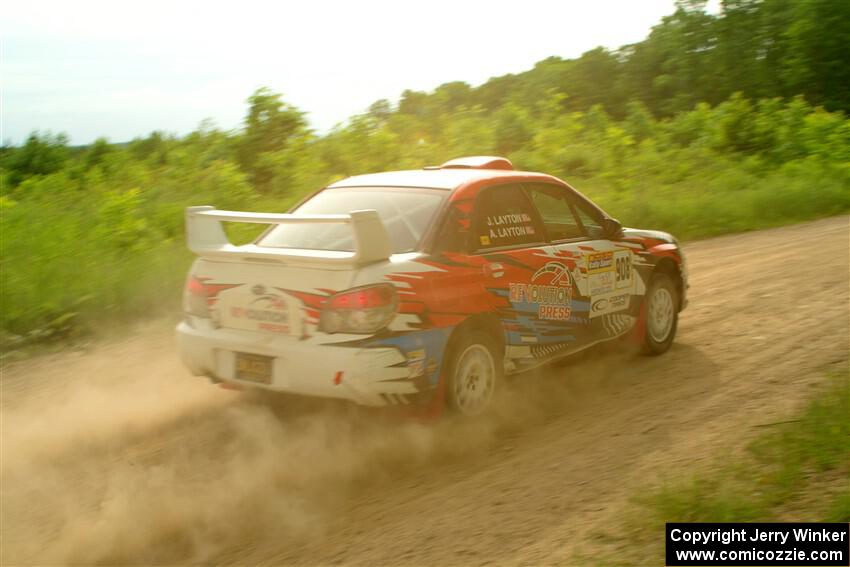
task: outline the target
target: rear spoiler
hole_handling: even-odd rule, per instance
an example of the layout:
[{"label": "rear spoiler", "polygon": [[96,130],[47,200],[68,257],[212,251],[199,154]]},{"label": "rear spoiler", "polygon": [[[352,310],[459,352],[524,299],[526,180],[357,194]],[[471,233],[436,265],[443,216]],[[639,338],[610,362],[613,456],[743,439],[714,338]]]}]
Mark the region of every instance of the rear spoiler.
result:
[{"label": "rear spoiler", "polygon": [[[338,215],[308,215],[242,212],[218,210],[211,206],[196,206],[186,208],[186,233],[189,250],[202,257],[228,257],[237,256],[267,260],[294,261],[301,263],[347,266],[366,264],[388,259],[392,252],[392,245],[384,224],[375,210],[360,210]],[[355,251],[310,250],[266,247],[249,244],[237,246],[230,243],[221,222],[231,222],[269,224],[314,224],[318,223],[349,224],[354,231]]]}]

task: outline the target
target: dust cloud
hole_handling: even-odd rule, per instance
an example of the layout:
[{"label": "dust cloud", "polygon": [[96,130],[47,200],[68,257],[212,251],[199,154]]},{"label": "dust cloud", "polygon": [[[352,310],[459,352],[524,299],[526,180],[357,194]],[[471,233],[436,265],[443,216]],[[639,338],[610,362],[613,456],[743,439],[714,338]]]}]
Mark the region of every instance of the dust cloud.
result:
[{"label": "dust cloud", "polygon": [[[693,289],[676,344],[663,358],[638,358],[598,349],[579,360],[513,378],[505,403],[488,419],[426,423],[397,419],[341,404],[295,399],[271,405],[243,393],[224,391],[188,374],[178,363],[169,326],[160,323],[127,339],[80,354],[64,353],[4,366],[0,383],[0,459],[2,463],[0,564],[67,564],[330,563],[441,565],[456,563],[568,564],[571,551],[594,526],[607,526],[608,511],[624,504],[649,477],[695,465],[747,437],[754,427],[792,416],[820,380],[825,364],[846,364],[847,311],[847,216],[809,224],[694,243],[688,247]],[[799,279],[788,264],[811,266],[810,277]],[[804,297],[805,303],[789,308],[787,297]]]},{"label": "dust cloud", "polygon": [[496,411],[486,419],[421,422],[360,409],[347,404],[292,398],[277,399],[217,389],[202,379],[188,376],[175,359],[169,340],[161,338],[152,342],[129,341],[83,357],[53,360],[35,372],[4,374],[2,456],[3,564],[157,564],[181,562],[205,563],[232,554],[237,557],[256,543],[271,540],[279,546],[327,536],[331,525],[360,494],[388,486],[398,479],[455,462],[484,458],[499,440],[543,418],[555,407],[562,411],[576,392],[561,380],[541,380],[530,373],[512,381]]}]

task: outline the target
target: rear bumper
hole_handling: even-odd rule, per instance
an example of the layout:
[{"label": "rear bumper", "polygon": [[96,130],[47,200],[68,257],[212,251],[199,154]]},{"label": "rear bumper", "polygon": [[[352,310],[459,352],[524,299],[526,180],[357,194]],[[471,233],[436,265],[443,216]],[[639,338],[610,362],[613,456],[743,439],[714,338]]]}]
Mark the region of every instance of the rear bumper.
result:
[{"label": "rear bumper", "polygon": [[[214,328],[208,320],[192,317],[191,322],[181,321],[176,330],[178,348],[181,359],[193,374],[244,386],[311,396],[345,399],[362,405],[379,406],[408,402],[406,396],[418,393],[423,382],[412,375],[416,365],[409,365],[406,356],[397,348],[361,348],[318,343],[285,336],[278,336],[233,329]],[[272,379],[270,384],[241,381],[235,377],[236,353],[247,353],[272,357]]]}]

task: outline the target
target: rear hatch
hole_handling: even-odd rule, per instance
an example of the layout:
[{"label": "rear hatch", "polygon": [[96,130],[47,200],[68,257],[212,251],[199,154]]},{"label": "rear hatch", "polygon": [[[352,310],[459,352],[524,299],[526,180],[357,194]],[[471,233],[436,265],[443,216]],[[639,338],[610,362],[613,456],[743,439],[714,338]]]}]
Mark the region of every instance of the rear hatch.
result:
[{"label": "rear hatch", "polygon": [[[322,303],[337,292],[350,288],[358,270],[362,266],[388,259],[392,252],[388,233],[375,210],[356,211],[343,215],[306,215],[249,213],[217,210],[211,207],[192,207],[187,210],[187,237],[189,248],[199,256],[191,272],[187,286],[187,312],[210,318],[220,327],[271,333],[279,335],[304,336],[311,325],[318,325]],[[222,222],[258,223],[274,225],[328,225],[339,241],[343,233],[348,242],[329,243],[344,250],[326,250],[291,248],[253,244],[238,246],[231,244],[222,226]]]},{"label": "rear hatch", "polygon": [[329,270],[312,267],[302,267],[274,261],[266,262],[252,258],[238,259],[222,262],[202,258],[198,260],[193,268],[191,279],[198,282],[203,288],[210,318],[220,327],[302,337],[311,332],[310,328],[318,325],[322,303],[336,292],[350,287],[355,274],[353,269]]},{"label": "rear hatch", "polygon": [[[368,334],[391,320],[398,304],[395,287],[376,274],[377,281],[363,281],[363,267],[386,262],[392,254],[411,252],[417,249],[448,192],[422,188],[384,187],[328,187],[301,204],[293,214],[278,214],[223,211],[208,207],[187,208],[186,220],[188,245],[199,257],[188,280],[186,298],[187,312],[212,319],[221,327],[299,336],[309,333],[311,323],[328,332],[351,332]],[[223,227],[224,222],[267,224],[269,228],[254,243],[236,246],[230,242]]]}]

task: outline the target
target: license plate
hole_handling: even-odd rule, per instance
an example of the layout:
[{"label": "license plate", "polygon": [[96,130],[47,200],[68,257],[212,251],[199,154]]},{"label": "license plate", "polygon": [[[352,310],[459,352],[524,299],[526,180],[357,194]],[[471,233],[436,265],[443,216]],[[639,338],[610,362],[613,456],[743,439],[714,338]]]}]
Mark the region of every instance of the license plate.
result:
[{"label": "license plate", "polygon": [[272,357],[243,353],[236,353],[236,378],[240,380],[265,384],[270,384],[272,380]]}]

